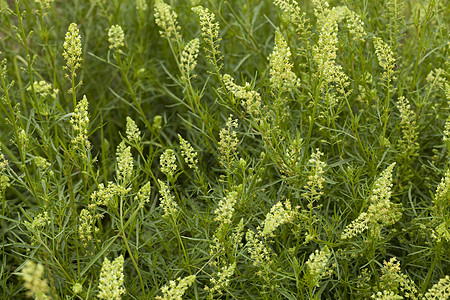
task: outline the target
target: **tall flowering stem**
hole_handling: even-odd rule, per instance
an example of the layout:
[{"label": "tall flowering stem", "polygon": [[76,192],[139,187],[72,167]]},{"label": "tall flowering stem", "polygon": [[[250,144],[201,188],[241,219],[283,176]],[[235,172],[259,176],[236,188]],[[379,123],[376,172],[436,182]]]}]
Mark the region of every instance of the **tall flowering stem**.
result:
[{"label": "tall flowering stem", "polygon": [[329,267],[329,263],[331,256],[331,251],[326,245],[321,250],[317,250],[310,255],[306,263],[305,277],[309,290],[312,300],[313,298],[313,289],[319,286],[319,281],[324,277],[330,275],[332,271]]},{"label": "tall flowering stem", "polygon": [[191,275],[184,278],[183,279],[179,278],[175,281],[170,280],[169,285],[164,285],[161,289],[163,296],[158,296],[154,299],[159,300],[179,300],[183,299],[182,297],[187,289],[194,283],[196,277],[195,275]]},{"label": "tall flowering stem", "polygon": [[34,263],[33,261],[28,261],[22,271],[21,275],[24,281],[24,287],[28,290],[26,295],[30,297],[34,297],[38,300],[42,300],[51,299],[47,295],[49,291],[47,280],[43,278],[44,274],[44,269],[43,265]]},{"label": "tall flowering stem", "polygon": [[381,226],[388,226],[394,224],[401,218],[402,214],[398,207],[390,201],[392,185],[392,173],[396,163],[393,163],[383,171],[375,182],[373,188],[372,193],[368,200],[369,207],[367,208],[366,212],[361,213],[360,216],[345,228],[343,234],[341,235],[341,239],[349,239],[361,233],[367,229],[370,229],[370,234],[374,239],[378,239],[380,236]]},{"label": "tall flowering stem", "polygon": [[221,70],[223,66],[223,57],[219,49],[221,40],[219,37],[219,23],[215,21],[215,15],[208,10],[208,9],[201,6],[198,6],[191,9],[199,15],[202,32],[202,36],[206,46],[204,49],[208,60],[214,68],[216,75],[219,75]]},{"label": "tall flowering stem", "polygon": [[373,41],[375,47],[375,51],[377,56],[379,65],[385,71],[382,75],[382,79],[386,87],[386,94],[381,121],[383,127],[382,144],[384,146],[388,120],[389,119],[390,101],[391,96],[395,89],[392,85],[392,81],[396,79],[396,62],[395,58],[394,53],[388,44],[385,43],[381,38],[375,37]]},{"label": "tall flowering stem", "polygon": [[123,269],[124,259],[122,255],[121,255],[112,262],[105,257],[101,270],[99,282],[99,292],[97,296],[100,299],[116,300],[120,300],[122,295],[126,292],[125,288],[123,287],[124,279]]},{"label": "tall flowering stem", "polygon": [[79,33],[79,29],[77,28],[77,24],[71,23],[65,36],[65,41],[63,45],[64,49],[63,56],[66,61],[66,66],[63,68],[69,72],[65,76],[71,81],[72,87],[69,91],[72,95],[74,108],[76,105],[76,94],[75,89],[83,82],[79,82],[76,86],[75,82],[76,72],[81,66],[82,58],[82,52],[81,37]]}]

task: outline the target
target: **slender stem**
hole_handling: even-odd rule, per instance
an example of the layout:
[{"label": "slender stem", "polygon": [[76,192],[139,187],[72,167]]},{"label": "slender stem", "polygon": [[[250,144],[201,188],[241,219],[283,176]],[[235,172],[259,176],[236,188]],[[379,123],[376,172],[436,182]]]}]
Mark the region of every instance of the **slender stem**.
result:
[{"label": "slender stem", "polygon": [[123,220],[124,222],[123,213],[123,200],[121,196],[120,199],[120,225],[121,227],[120,232],[124,242],[126,248],[128,252],[139,278],[141,286],[143,296],[144,300],[146,297],[145,286],[138,266],[127,240],[127,238],[124,231],[125,230]]},{"label": "slender stem", "polygon": [[118,64],[123,78],[134,103],[146,126],[150,131],[152,131],[152,127],[148,120],[147,121],[146,115],[141,106],[140,102],[137,98],[136,93],[129,80],[122,60],[120,54],[121,53],[115,52],[115,58]]}]

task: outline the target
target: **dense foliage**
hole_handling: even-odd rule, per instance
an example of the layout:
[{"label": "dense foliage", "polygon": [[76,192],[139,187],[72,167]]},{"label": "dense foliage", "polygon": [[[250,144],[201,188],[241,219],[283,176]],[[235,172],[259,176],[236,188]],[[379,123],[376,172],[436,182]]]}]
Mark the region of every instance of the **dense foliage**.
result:
[{"label": "dense foliage", "polygon": [[450,299],[450,6],[447,1],[303,0],[89,0],[0,0],[0,197],[1,258],[0,275],[0,298],[5,299],[236,299]]}]

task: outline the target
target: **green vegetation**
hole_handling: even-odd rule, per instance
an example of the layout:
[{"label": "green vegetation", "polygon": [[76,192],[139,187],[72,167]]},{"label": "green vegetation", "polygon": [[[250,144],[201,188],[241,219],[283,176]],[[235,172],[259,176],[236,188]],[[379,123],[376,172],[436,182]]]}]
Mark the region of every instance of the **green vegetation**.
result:
[{"label": "green vegetation", "polygon": [[446,1],[304,0],[90,0],[0,0],[0,229],[1,233],[0,299],[300,299],[450,299],[450,7]]}]

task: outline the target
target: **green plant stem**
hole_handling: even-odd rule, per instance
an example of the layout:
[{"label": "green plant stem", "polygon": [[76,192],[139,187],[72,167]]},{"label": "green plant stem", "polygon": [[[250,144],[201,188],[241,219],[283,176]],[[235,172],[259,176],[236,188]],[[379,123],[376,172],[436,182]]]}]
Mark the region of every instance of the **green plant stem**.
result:
[{"label": "green plant stem", "polygon": [[120,224],[121,228],[120,229],[120,233],[124,242],[126,248],[128,252],[139,278],[141,286],[143,297],[145,300],[146,296],[145,287],[139,268],[129,245],[128,242],[127,238],[125,234],[124,220],[123,213],[123,200],[121,196],[120,199]]},{"label": "green plant stem", "polygon": [[127,87],[132,99],[135,106],[142,118],[142,119],[148,130],[152,131],[152,127],[147,118],[144,111],[143,110],[141,104],[136,95],[136,93],[130,82],[126,71],[121,58],[120,53],[116,52],[115,53],[115,58],[119,66],[120,72],[121,70],[122,77]]}]

